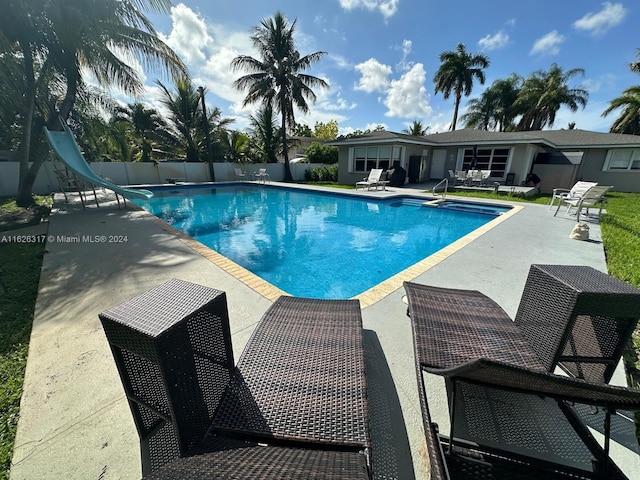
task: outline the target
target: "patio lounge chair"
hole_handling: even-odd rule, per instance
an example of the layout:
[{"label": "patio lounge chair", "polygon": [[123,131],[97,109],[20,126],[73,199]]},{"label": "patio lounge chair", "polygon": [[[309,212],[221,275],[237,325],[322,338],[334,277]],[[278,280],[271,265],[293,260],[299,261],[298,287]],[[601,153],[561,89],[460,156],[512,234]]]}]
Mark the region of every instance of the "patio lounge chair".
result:
[{"label": "patio lounge chair", "polygon": [[559,188],[554,188],[552,192],[552,196],[548,205],[548,211],[552,208],[555,202],[562,203],[562,200],[565,199],[571,200],[579,198],[590,188],[598,184],[595,182],[578,181],[571,189]]},{"label": "patio lounge chair", "polygon": [[291,478],[371,478],[369,429],[362,324],[359,302],[355,300],[317,300],[282,296],[267,310],[249,340],[236,366],[234,366],[225,293],[179,280],[172,280],[142,295],[100,314],[101,319],[118,367],[140,437],[144,474],[151,478],[232,478],[270,479]]},{"label": "patio lounge chair", "polygon": [[564,198],[559,201],[557,208],[554,214],[555,217],[563,203],[568,206],[567,213],[570,213],[571,207],[576,207],[576,221],[580,221],[580,213],[584,207],[589,215],[588,208],[599,205],[598,218],[599,220],[606,200],[605,194],[614,187],[610,186],[603,186],[597,185],[590,188],[579,197],[571,199],[572,198]]},{"label": "patio lounge chair", "polygon": [[[589,267],[532,265],[515,322],[493,301],[479,292],[433,287],[405,282],[413,331],[419,391],[433,479],[458,478],[477,478],[471,472],[491,478],[619,478],[626,478],[608,456],[611,418],[616,408],[640,409],[640,391],[606,385],[620,358],[621,350],[640,315],[640,291]],[[448,439],[443,438],[433,422],[424,374],[435,374],[445,378],[449,400],[451,420]],[[599,406],[606,410],[601,427],[606,440],[603,448],[598,445],[567,401]],[[558,365],[579,379],[550,373]]]},{"label": "patio lounge chair", "polygon": [[369,174],[369,176],[361,181],[356,182],[356,191],[360,187],[364,188],[365,186],[369,191],[373,187],[377,188],[382,176],[383,169],[372,169]]}]

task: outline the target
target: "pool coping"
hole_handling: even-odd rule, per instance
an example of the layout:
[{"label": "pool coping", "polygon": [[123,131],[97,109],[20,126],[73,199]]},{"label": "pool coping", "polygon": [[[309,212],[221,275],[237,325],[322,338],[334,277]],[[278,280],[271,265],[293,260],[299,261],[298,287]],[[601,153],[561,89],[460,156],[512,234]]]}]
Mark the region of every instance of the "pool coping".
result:
[{"label": "pool coping", "polygon": [[[363,308],[375,304],[402,286],[404,281],[413,280],[474,241],[498,225],[520,212],[524,207],[520,205],[508,205],[510,209],[478,228],[439,250],[359,294],[350,298],[359,300]],[[174,235],[184,244],[262,296],[273,302],[282,295],[291,295],[238,264],[193,238],[137,205],[130,202],[132,206],[148,215],[165,231]],[[353,190],[305,185],[301,186],[278,182],[272,182],[269,186],[299,190],[307,190],[347,196],[355,196],[375,199],[404,198],[408,197],[429,200],[441,198],[421,191],[413,190],[405,190],[397,192],[392,190]],[[221,182],[202,184],[181,184],[177,186],[208,186],[236,184],[246,184],[255,186],[256,182]],[[456,198],[457,202],[494,205],[502,203],[493,201],[480,202]]]}]

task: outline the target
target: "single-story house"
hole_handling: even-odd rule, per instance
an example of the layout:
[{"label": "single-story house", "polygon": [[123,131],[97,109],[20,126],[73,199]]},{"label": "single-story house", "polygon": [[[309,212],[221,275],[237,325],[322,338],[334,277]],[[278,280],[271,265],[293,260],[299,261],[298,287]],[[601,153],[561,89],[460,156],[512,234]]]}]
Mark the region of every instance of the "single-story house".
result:
[{"label": "single-story house", "polygon": [[327,144],[339,146],[339,159],[338,182],[342,184],[353,184],[365,177],[372,168],[390,169],[397,161],[407,172],[408,182],[418,184],[429,180],[442,179],[448,176],[448,171],[468,170],[475,155],[477,170],[491,170],[490,181],[511,185],[521,185],[529,173],[535,173],[541,180],[540,191],[548,193],[554,188],[570,188],[577,180],[594,181],[604,185],[612,185],[616,191],[640,193],[640,136],[577,130],[552,130],[513,132],[496,132],[472,129],[462,129],[449,132],[418,136],[384,131],[376,131],[353,137],[334,140]]}]

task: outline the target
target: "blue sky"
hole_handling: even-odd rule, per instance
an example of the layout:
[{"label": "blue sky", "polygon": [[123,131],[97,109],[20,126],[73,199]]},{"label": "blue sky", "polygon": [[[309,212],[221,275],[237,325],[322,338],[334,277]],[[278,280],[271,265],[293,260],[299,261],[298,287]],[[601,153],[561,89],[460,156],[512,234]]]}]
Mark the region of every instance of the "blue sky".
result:
[{"label": "blue sky", "polygon": [[[170,16],[149,15],[164,40],[185,60],[196,85],[204,85],[210,91],[206,103],[220,107],[224,116],[236,119],[234,128],[244,129],[255,107],[242,108],[243,93],[234,90],[231,83],[241,75],[230,70],[229,62],[240,53],[256,56],[249,39],[251,29],[279,9],[291,20],[297,19],[296,36],[298,50],[303,54],[319,51],[328,52],[309,73],[325,79],[331,86],[328,90],[316,90],[318,98],[309,115],[297,115],[296,120],[314,127],[316,121],[337,120],[342,134],[383,124],[390,131],[401,131],[415,119],[431,127],[431,132],[447,131],[453,115],[453,99],[444,100],[441,94],[434,94],[433,77],[439,66],[439,54],[463,42],[469,52],[487,55],[491,63],[486,72],[486,85],[476,84],[470,97],[462,99],[461,110],[463,114],[468,100],[477,96],[494,81],[514,73],[525,76],[556,63],[564,69],[583,68],[586,75],[575,77],[569,86],[586,88],[590,93],[587,107],[575,113],[560,110],[553,128],[565,128],[572,121],[581,129],[607,131],[615,118],[615,112],[606,118],[600,117],[610,100],[620,95],[625,88],[640,83],[640,76],[629,72],[628,64],[636,59],[636,51],[640,46],[637,28],[640,23],[640,5],[630,0],[608,2],[585,0],[462,0],[449,2],[432,0],[333,0],[271,2],[262,0],[215,2],[208,0],[186,0],[173,6]],[[146,71],[148,90],[146,101],[157,104],[157,89],[153,87],[155,75]]]}]

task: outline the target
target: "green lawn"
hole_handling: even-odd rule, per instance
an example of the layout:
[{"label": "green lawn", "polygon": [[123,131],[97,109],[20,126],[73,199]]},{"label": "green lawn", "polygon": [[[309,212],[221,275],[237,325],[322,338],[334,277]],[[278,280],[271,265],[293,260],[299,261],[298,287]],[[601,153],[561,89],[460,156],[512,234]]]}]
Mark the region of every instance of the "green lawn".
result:
[{"label": "green lawn", "polygon": [[[34,309],[36,300],[44,247],[44,243],[20,243],[13,241],[7,241],[13,232],[9,230],[12,226],[28,224],[34,218],[40,221],[39,213],[30,214],[16,207],[14,199],[2,198],[0,202],[0,216],[6,223],[0,223],[6,231],[0,231],[0,479],[8,479],[21,397]],[[42,205],[50,206],[50,198],[41,197],[36,200]]]},{"label": "green lawn", "polygon": [[[27,244],[23,243],[6,243],[0,245],[0,455],[0,478],[8,479],[14,439],[16,430],[30,335],[44,248],[44,243]],[[0,240],[2,235],[11,232],[0,232]]]}]

